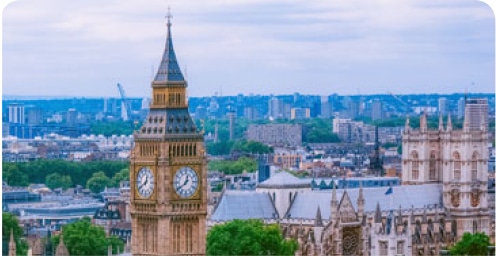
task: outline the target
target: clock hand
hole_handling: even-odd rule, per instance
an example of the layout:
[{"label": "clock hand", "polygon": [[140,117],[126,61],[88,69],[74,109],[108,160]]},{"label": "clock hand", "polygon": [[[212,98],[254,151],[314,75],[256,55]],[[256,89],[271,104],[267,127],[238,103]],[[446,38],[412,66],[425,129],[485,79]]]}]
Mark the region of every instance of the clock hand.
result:
[{"label": "clock hand", "polygon": [[187,185],[187,184],[189,180],[189,176],[186,176],[186,180],[185,181],[182,185],[177,188],[178,190],[182,188],[183,186]]}]

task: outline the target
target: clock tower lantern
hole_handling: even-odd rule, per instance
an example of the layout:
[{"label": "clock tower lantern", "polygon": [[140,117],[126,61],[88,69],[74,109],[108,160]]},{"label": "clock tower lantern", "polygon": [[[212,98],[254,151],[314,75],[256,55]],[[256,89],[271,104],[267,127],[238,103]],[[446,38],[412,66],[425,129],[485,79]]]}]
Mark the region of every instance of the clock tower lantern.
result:
[{"label": "clock tower lantern", "polygon": [[135,145],[131,154],[130,175],[131,193],[132,241],[132,255],[172,255],[205,254],[206,247],[207,186],[206,175],[206,162],[203,138],[189,114],[187,97],[186,93],[187,83],[183,76],[176,58],[172,42],[170,16],[167,16],[167,37],[161,62],[156,75],[151,84],[152,90],[152,99],[149,112],[140,129],[134,132]]}]

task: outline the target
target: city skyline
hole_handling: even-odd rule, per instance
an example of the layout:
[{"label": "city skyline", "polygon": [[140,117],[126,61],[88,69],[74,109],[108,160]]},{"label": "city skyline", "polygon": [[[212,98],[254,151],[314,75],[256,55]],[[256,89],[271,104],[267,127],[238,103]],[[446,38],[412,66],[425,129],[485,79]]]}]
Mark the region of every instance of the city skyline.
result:
[{"label": "city skyline", "polygon": [[56,0],[36,2],[18,0],[3,9],[3,95],[118,97],[117,83],[122,83],[129,97],[149,97],[151,92],[150,84],[160,61],[155,52],[163,52],[166,29],[167,6],[171,7],[173,18],[172,33],[179,63],[189,83],[190,96],[197,97],[214,95],[257,94],[291,94],[295,92],[318,95],[341,94],[429,93],[494,92],[494,17],[491,9],[484,2],[468,0],[430,2],[426,1],[374,1],[360,5],[346,1],[318,2],[293,1],[289,3],[278,1],[237,1],[233,3],[214,1],[195,3],[188,1],[149,1],[146,6],[138,1],[100,2],[88,1],[65,2]]}]

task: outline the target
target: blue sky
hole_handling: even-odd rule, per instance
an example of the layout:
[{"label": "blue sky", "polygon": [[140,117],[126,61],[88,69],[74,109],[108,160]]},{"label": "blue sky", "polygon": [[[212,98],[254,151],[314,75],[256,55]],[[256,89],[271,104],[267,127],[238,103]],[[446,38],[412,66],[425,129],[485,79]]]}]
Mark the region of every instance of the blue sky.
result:
[{"label": "blue sky", "polygon": [[420,93],[495,92],[495,72],[494,13],[486,3],[475,0],[374,0],[366,1],[344,0],[287,1],[277,0],[240,0],[236,1],[216,0],[197,1],[129,0],[72,0],[16,0],[3,9],[2,39],[3,47],[2,85],[3,95],[118,97],[117,83],[122,83],[128,96],[150,96],[150,83],[160,61],[165,42],[167,6],[171,7],[173,18],[172,30],[175,50],[180,64],[189,81],[189,96],[199,96],[249,94],[291,94],[295,92],[319,95],[339,94]]}]

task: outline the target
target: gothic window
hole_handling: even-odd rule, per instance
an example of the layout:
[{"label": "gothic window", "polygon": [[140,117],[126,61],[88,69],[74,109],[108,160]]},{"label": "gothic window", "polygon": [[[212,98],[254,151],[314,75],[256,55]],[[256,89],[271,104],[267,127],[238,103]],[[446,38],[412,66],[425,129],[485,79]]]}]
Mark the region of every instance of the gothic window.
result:
[{"label": "gothic window", "polygon": [[419,176],[419,164],[418,153],[415,151],[412,152],[412,158],[411,156],[412,162],[412,179],[414,180],[418,180]]},{"label": "gothic window", "polygon": [[477,220],[473,220],[473,232],[474,234],[479,231],[478,230]]},{"label": "gothic window", "polygon": [[434,151],[432,151],[430,155],[429,168],[429,180],[435,180],[436,178],[436,155]]},{"label": "gothic window", "polygon": [[404,253],[404,241],[400,240],[401,241],[397,241],[397,254],[399,255],[403,255]]},{"label": "gothic window", "polygon": [[477,154],[475,151],[474,154],[472,156],[471,167],[472,181],[476,181],[477,179]]},{"label": "gothic window", "polygon": [[453,170],[454,172],[454,176],[453,176],[455,180],[460,180],[461,176],[461,161],[460,154],[457,152],[455,152],[453,156],[454,162]]},{"label": "gothic window", "polygon": [[388,242],[386,241],[379,241],[379,255],[388,255]]}]

